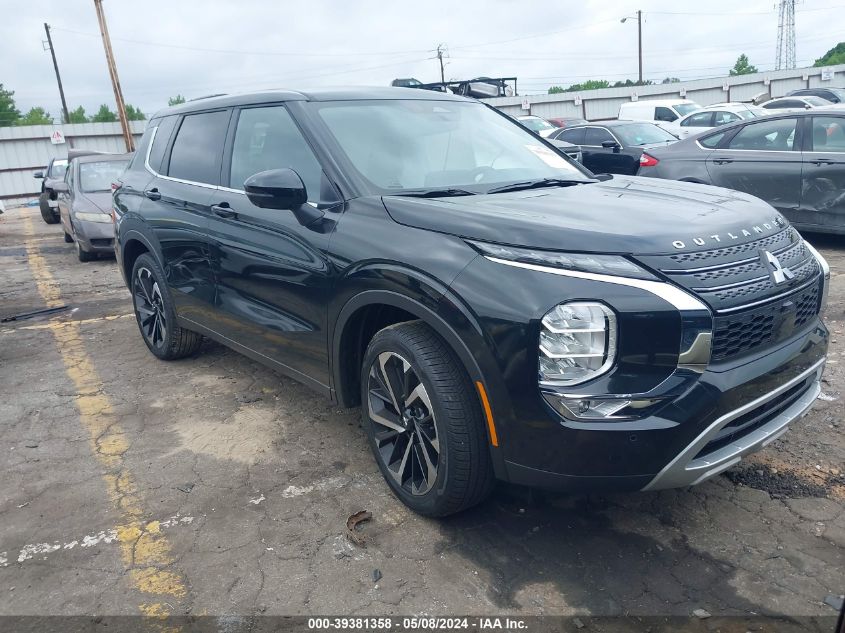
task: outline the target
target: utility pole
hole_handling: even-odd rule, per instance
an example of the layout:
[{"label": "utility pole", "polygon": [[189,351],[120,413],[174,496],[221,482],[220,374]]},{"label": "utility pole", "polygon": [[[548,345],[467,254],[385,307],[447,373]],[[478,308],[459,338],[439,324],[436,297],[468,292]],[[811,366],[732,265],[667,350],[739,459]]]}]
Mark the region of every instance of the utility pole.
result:
[{"label": "utility pole", "polygon": [[125,144],[127,152],[135,151],[134,140],[131,133],[126,115],[126,110],[110,40],[102,6],[102,0],[94,0],[96,10],[107,61],[108,68],[114,91],[116,104],[118,112],[117,112],[121,125]]},{"label": "utility pole", "polygon": [[440,65],[441,83],[445,83],[445,75],[443,58],[444,54],[444,50],[445,48],[443,44],[439,44],[437,48],[437,56]]},{"label": "utility pole", "polygon": [[[638,83],[642,86],[643,78],[642,44],[642,11],[638,10],[636,15],[638,26]],[[634,16],[630,16],[621,18],[621,23],[625,23],[627,20],[632,18]]]},{"label": "utility pole", "polygon": [[47,46],[51,53],[53,63],[59,90],[61,100],[63,116],[63,122],[67,124],[70,123],[68,110],[66,101],[55,52],[52,42],[50,28],[48,24],[44,23],[47,40]]},{"label": "utility pole", "polygon": [[642,85],[643,79],[642,42],[642,11],[638,9],[637,13],[638,25],[638,71],[639,69],[638,78],[639,84]]}]

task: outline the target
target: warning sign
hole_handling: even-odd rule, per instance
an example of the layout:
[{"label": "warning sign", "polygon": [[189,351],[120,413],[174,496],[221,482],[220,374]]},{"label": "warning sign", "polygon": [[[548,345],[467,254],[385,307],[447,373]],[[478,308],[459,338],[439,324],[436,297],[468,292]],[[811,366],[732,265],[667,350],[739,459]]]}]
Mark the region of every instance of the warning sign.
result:
[{"label": "warning sign", "polygon": [[65,138],[61,130],[56,129],[52,133],[50,139],[52,144],[57,145],[65,143]]}]

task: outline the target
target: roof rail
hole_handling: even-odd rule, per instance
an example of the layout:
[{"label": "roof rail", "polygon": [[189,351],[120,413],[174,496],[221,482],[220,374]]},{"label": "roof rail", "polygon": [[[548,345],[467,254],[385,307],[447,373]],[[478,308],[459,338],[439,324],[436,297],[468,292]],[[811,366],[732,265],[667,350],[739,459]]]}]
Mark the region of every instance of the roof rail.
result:
[{"label": "roof rail", "polygon": [[227,93],[218,93],[216,94],[212,94],[194,98],[186,100],[188,101],[186,102],[190,102],[202,100],[216,97],[227,96]]}]

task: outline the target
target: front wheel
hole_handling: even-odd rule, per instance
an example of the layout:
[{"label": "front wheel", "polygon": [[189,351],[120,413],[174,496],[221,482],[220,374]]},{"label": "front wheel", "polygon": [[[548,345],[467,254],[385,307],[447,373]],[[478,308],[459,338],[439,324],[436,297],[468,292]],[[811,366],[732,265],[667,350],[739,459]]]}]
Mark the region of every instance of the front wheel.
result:
[{"label": "front wheel", "polygon": [[39,195],[39,207],[43,220],[48,224],[56,224],[59,220],[57,212],[49,205],[49,194],[45,192]]},{"label": "front wheel", "polygon": [[393,493],[411,509],[426,516],[443,516],[455,513],[477,504],[489,494],[493,484],[493,473],[480,404],[466,373],[444,341],[424,323],[415,321],[387,327],[376,334],[368,346],[363,365],[361,379],[363,416],[371,447],[379,467]]},{"label": "front wheel", "polygon": [[[96,254],[85,251],[80,242],[77,238],[76,243],[76,249],[79,262],[88,262],[92,261],[96,258]],[[68,241],[66,233],[65,241]]]},{"label": "front wheel", "polygon": [[145,344],[154,355],[163,360],[174,360],[194,354],[199,348],[202,342],[202,336],[195,332],[188,330],[177,325],[174,305],[162,271],[155,259],[146,253],[139,256],[134,265],[131,280],[131,288],[136,319]]}]

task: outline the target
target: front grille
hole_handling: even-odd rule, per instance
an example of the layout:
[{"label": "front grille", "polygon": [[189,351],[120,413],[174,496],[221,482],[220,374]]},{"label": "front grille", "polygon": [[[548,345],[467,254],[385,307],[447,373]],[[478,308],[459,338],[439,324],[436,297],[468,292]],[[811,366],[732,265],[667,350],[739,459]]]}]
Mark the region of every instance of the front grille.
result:
[{"label": "front grille", "polygon": [[[761,347],[785,340],[818,314],[820,294],[819,267],[817,262],[797,232],[790,226],[782,231],[751,242],[691,253],[639,257],[644,264],[663,273],[667,278],[701,298],[715,312],[712,360],[717,361],[730,359]],[[763,249],[775,255],[780,263],[794,274],[794,278],[786,283],[775,285],[760,258]]]},{"label": "front grille", "polygon": [[714,361],[725,360],[764,345],[775,343],[786,339],[818,313],[819,301],[819,284],[813,284],[807,288],[784,298],[758,307],[723,316],[715,316],[714,324],[713,347],[711,357]]},{"label": "front grille", "polygon": [[736,418],[723,427],[715,437],[703,447],[694,459],[698,459],[716,451],[734,441],[750,433],[766,424],[800,398],[811,386],[816,377],[810,376],[805,380],[758,407]]}]

